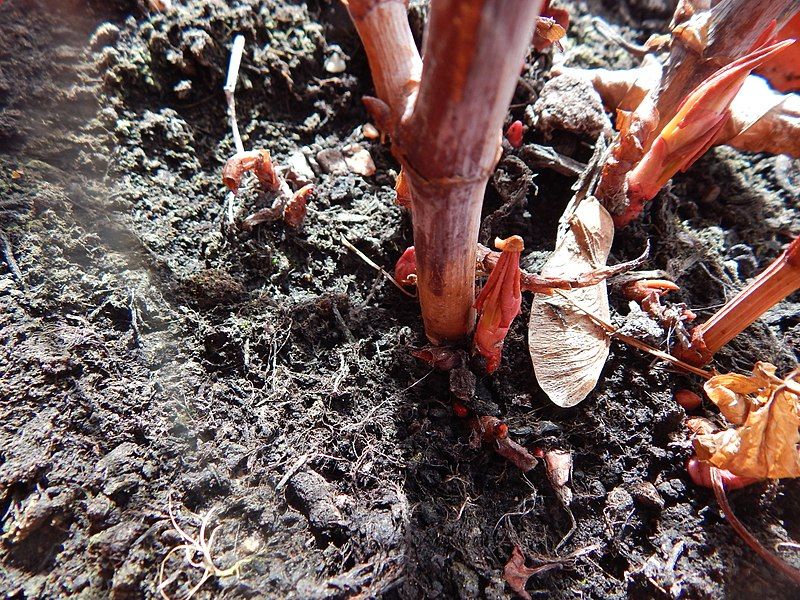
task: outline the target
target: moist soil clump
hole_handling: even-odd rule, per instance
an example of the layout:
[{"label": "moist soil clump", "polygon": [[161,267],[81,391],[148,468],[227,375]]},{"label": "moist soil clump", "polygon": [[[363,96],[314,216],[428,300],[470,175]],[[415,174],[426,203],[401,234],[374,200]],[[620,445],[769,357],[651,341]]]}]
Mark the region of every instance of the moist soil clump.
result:
[{"label": "moist soil clump", "polygon": [[[0,454],[0,588],[11,598],[183,598],[203,581],[194,598],[508,598],[502,570],[517,543],[534,565],[557,561],[560,567],[531,578],[527,589],[536,597],[571,598],[785,598],[795,591],[745,547],[722,517],[710,491],[693,486],[682,465],[691,452],[684,410],[672,399],[675,389],[699,389],[699,380],[653,365],[649,357],[615,343],[597,389],[580,406],[566,410],[554,408],[536,385],[526,345],[526,318],[514,322],[499,371],[474,383],[482,412],[504,418],[514,439],[529,448],[568,450],[574,459],[572,514],[566,512],[540,466],[524,475],[498,455],[471,445],[469,428],[452,413],[448,378],[411,357],[410,349],[426,344],[417,305],[348,249],[344,238],[387,269],[411,242],[410,220],[394,203],[395,164],[387,146],[361,134],[368,117],[359,98],[373,92],[364,53],[341,3],[258,0],[174,2],[164,13],[150,10],[153,3],[9,1],[0,4],[0,343]],[[640,222],[618,232],[611,262],[633,259],[650,239],[649,267],[672,273],[682,290],[674,296],[704,317],[779,254],[781,246],[800,233],[798,163],[783,156],[753,156],[716,147],[653,202]],[[232,38],[239,32],[248,39],[237,91],[237,112],[246,149],[268,148],[276,163],[310,175],[317,189],[303,226],[294,230],[278,220],[243,231],[241,221],[272,201],[250,187],[228,205],[220,168],[234,152],[222,90]],[[482,243],[517,233],[525,240],[527,268],[536,270],[550,251],[574,178],[527,166],[524,152],[508,151],[487,191]],[[565,57],[572,66],[631,67],[635,59],[596,32],[590,18],[600,15],[629,40],[641,42],[668,24],[673,2],[574,3]],[[797,294],[779,305],[719,354],[717,368],[747,372],[756,360],[770,360],[783,372],[795,365],[800,346]],[[731,494],[734,510],[767,546],[799,538],[797,481],[756,486]],[[543,92],[551,57],[530,54],[508,119],[523,119]],[[554,128],[527,136],[581,162],[591,156],[591,135]],[[666,334],[612,290],[614,323],[660,342]],[[349,143],[368,149],[378,169],[369,177],[340,168]],[[411,2],[411,21],[419,38],[427,9],[424,2]],[[324,66],[335,53],[346,69],[332,74]],[[714,415],[707,402],[698,414]]]}]

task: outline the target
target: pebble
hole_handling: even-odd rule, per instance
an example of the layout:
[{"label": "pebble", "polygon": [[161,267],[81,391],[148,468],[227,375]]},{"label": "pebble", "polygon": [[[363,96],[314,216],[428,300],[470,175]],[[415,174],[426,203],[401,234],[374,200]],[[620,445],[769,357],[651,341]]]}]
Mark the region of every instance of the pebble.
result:
[{"label": "pebble", "polygon": [[332,45],[329,47],[330,53],[324,63],[324,68],[328,73],[337,74],[344,72],[347,65],[340,47],[337,45]]},{"label": "pebble", "polygon": [[314,181],[314,173],[309,164],[304,154],[299,150],[298,150],[291,153],[286,161],[286,164],[294,179],[298,186],[303,186]]},{"label": "pebble", "polygon": [[341,151],[329,148],[320,151],[316,156],[317,162],[325,173],[334,174],[344,174],[348,172],[348,166]]},{"label": "pebble", "polygon": [[631,486],[630,492],[635,501],[648,508],[655,509],[660,511],[664,508],[665,504],[664,500],[654,485],[647,481],[640,481]]},{"label": "pebble", "polygon": [[344,160],[350,172],[366,177],[372,176],[376,171],[376,167],[369,151],[359,144],[349,144],[343,148]]},{"label": "pebble", "polygon": [[371,140],[375,140],[380,137],[380,133],[376,127],[370,123],[367,123],[362,126],[362,134],[365,139]]}]

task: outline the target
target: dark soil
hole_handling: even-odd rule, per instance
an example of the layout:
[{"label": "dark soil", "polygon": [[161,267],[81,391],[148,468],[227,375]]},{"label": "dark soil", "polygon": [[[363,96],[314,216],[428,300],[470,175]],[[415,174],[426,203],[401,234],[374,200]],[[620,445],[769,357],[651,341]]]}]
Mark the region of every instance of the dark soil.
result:
[{"label": "dark soil", "polygon": [[[342,245],[343,236],[378,263],[390,266],[410,242],[409,219],[393,203],[394,163],[387,147],[361,138],[360,126],[368,120],[359,98],[372,90],[364,53],[341,4],[327,1],[192,0],[159,15],[131,2],[58,2],[7,0],[0,5],[0,307],[0,515],[0,590],[9,598],[158,598],[159,580],[171,598],[184,598],[204,572],[187,564],[169,513],[191,537],[210,510],[215,564],[222,570],[247,557],[238,573],[205,581],[195,598],[508,597],[502,570],[516,542],[535,563],[577,555],[528,582],[534,596],[560,598],[783,598],[797,592],[744,546],[721,516],[710,491],[693,487],[682,466],[691,449],[674,389],[699,389],[699,381],[652,364],[647,356],[615,344],[597,390],[576,409],[557,410],[536,387],[525,341],[526,318],[518,319],[508,340],[503,365],[494,376],[479,378],[477,394],[485,411],[505,418],[515,439],[529,448],[565,448],[574,454],[575,532],[559,549],[571,523],[540,466],[525,475],[489,450],[471,448],[468,427],[452,414],[447,377],[420,364],[408,351],[425,343],[417,306]],[[653,248],[648,268],[666,269],[683,288],[677,296],[705,316],[800,233],[798,161],[716,148],[649,206],[643,221],[619,233],[612,257],[617,262],[637,256],[649,237]],[[356,141],[368,148],[379,169],[374,177],[325,173],[314,163],[317,194],[303,228],[294,231],[277,221],[245,232],[236,224],[266,202],[251,190],[237,200],[234,225],[228,223],[220,168],[233,149],[222,90],[230,44],[236,32],[248,38],[236,99],[246,148],[268,148],[280,165],[299,149],[309,158]],[[636,42],[663,28],[672,11],[669,1],[575,3],[567,53],[571,65],[626,67],[635,61],[592,29],[589,16],[599,14]],[[483,229],[484,243],[497,234],[521,233],[535,263],[553,248],[556,221],[570,197],[572,179],[543,170],[518,207],[493,217]],[[794,365],[800,348],[797,295],[773,310],[719,355],[717,368],[747,371],[757,359],[773,361],[783,372]],[[798,482],[788,481],[732,493],[733,508],[766,545],[800,537]],[[521,118],[544,84],[550,58],[531,56],[509,117]],[[551,144],[580,161],[590,156],[592,139],[556,131]],[[517,187],[499,180],[487,190],[486,215],[492,214]],[[322,67],[334,43],[348,56],[346,72],[331,76]],[[631,308],[612,292],[614,316],[621,325]],[[507,158],[499,165],[521,186],[519,161]],[[425,7],[412,3],[418,33]],[[543,141],[534,130],[525,141]]]}]

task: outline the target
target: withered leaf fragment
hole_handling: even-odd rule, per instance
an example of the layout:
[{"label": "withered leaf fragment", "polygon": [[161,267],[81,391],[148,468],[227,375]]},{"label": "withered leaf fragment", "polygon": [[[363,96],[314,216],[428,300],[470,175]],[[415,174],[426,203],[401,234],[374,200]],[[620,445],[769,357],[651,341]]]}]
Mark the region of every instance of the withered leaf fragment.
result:
[{"label": "withered leaf fragment", "polygon": [[573,493],[569,485],[572,474],[572,455],[569,451],[561,450],[551,450],[544,453],[543,457],[545,466],[546,474],[559,500],[565,507],[569,507],[572,502],[573,497]]},{"label": "withered leaf fragment", "polygon": [[561,48],[560,41],[566,34],[566,30],[569,24],[569,14],[566,10],[557,8],[552,8],[548,0],[543,7],[535,28],[533,44],[536,51],[541,52],[547,49],[549,46],[554,45],[560,50]]},{"label": "withered leaf fragment", "polygon": [[553,569],[560,568],[561,564],[556,562],[543,564],[537,567],[528,567],[525,563],[525,557],[519,545],[514,545],[511,556],[505,566],[504,571],[504,578],[514,592],[525,600],[531,600],[531,597],[525,589],[526,583],[531,576]]},{"label": "withered leaf fragment", "polygon": [[307,201],[312,198],[314,194],[314,185],[308,184],[296,191],[291,198],[286,204],[283,209],[283,219],[285,223],[291,227],[297,228],[301,225],[305,217],[307,209]]},{"label": "withered leaf fragment", "polygon": [[729,374],[714,377],[705,384],[706,393],[735,427],[714,433],[698,435],[693,442],[697,457],[720,469],[725,469],[738,476],[765,479],[774,479],[800,476],[800,430],[800,368],[794,370],[783,380],[775,375],[776,367],[768,363],[760,362],[755,365],[752,375]]},{"label": "withered leaf fragment", "polygon": [[245,172],[253,171],[262,186],[269,191],[278,191],[280,183],[277,175],[274,171],[269,152],[265,150],[253,150],[238,153],[228,159],[224,167],[222,176],[223,182],[234,194],[238,193],[241,179]]}]

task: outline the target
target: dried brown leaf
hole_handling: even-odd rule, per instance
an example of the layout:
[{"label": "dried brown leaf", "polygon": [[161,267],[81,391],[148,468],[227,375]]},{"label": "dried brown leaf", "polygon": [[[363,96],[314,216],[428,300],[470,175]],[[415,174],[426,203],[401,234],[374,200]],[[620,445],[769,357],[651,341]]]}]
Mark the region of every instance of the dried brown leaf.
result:
[{"label": "dried brown leaf", "polygon": [[515,545],[513,549],[512,554],[504,569],[504,576],[506,581],[514,592],[522,598],[526,600],[530,600],[530,596],[524,588],[529,578],[536,570],[525,566],[525,558],[519,546]]},{"label": "dried brown leaf", "polygon": [[[609,318],[609,306],[605,281],[592,286],[566,291],[562,294],[550,296],[538,295],[534,297],[529,324],[529,349],[538,383],[554,403],[562,407],[570,407],[579,403],[594,389],[609,352],[610,340],[602,328],[574,304],[607,322]],[[613,241],[614,227],[612,219],[607,210],[592,196],[580,201],[568,221],[570,226],[560,228],[555,251],[542,270],[542,275],[549,276],[572,277],[587,273],[605,265]]]},{"label": "dried brown leaf", "polygon": [[784,381],[775,376],[775,367],[768,363],[758,362],[754,368],[752,375],[739,375],[733,374],[717,376],[707,382],[705,388],[709,397],[737,427],[710,434],[697,435],[693,443],[699,458],[718,468],[727,470],[740,477],[771,478],[800,477],[800,471],[800,430],[800,369],[795,369]]}]

